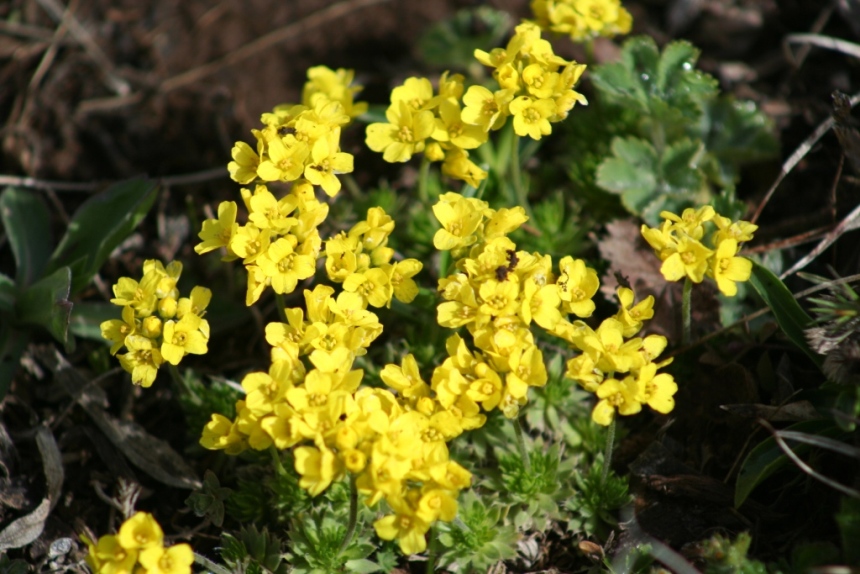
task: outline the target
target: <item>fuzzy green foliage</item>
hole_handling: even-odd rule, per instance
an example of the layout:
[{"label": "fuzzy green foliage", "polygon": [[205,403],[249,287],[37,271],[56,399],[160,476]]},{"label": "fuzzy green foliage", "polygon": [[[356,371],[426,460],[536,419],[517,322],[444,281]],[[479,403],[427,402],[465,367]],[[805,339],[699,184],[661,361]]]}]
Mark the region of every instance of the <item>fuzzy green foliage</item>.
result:
[{"label": "fuzzy green foliage", "polygon": [[479,76],[485,73],[483,68],[474,58],[474,49],[481,49],[501,43],[511,26],[512,18],[508,13],[496,10],[488,6],[479,6],[475,8],[459,10],[453,17],[434,24],[423,34],[418,43],[419,53],[428,64],[444,69],[467,71],[473,76]]},{"label": "fuzzy green foliage", "polygon": [[[360,533],[352,538],[346,548],[340,548],[347,533],[346,514],[336,511],[328,513],[324,507],[312,512],[299,514],[291,522],[288,558],[295,574],[324,574],[342,572],[367,573],[387,571],[385,567],[392,564],[393,553],[376,553],[383,564],[367,559],[377,548],[367,533]],[[336,509],[344,509],[342,505],[332,505]]]},{"label": "fuzzy green foliage", "polygon": [[232,572],[246,574],[287,574],[289,565],[283,561],[282,542],[275,534],[270,533],[265,526],[259,531],[256,526],[252,525],[240,529],[235,536],[227,532],[222,533],[220,551],[222,560],[228,565]]},{"label": "fuzzy green foliage", "polygon": [[505,524],[503,520],[503,507],[496,502],[488,502],[470,490],[461,496],[458,519],[451,523],[440,523],[438,539],[443,548],[439,555],[439,564],[453,572],[484,572],[498,561],[511,559],[516,556],[516,543],[518,536],[513,524]]},{"label": "fuzzy green foliage", "polygon": [[703,574],[767,574],[768,570],[762,562],[750,559],[747,555],[752,539],[748,532],[740,533],[734,541],[719,534],[715,535],[709,540],[703,542],[700,549],[701,555],[706,563]]},{"label": "fuzzy green foliage", "polygon": [[609,472],[604,479],[603,474],[603,464],[600,460],[590,465],[585,471],[575,472],[574,477],[575,487],[573,496],[566,502],[566,508],[570,514],[568,525],[568,530],[583,532],[588,536],[603,535],[607,525],[613,526],[617,523],[616,516],[618,510],[631,502],[627,478],[618,476],[613,472]]},{"label": "fuzzy green foliage", "polygon": [[225,502],[229,497],[232,491],[228,488],[221,487],[218,478],[212,471],[207,469],[204,475],[203,483],[201,488],[193,493],[186,499],[186,503],[198,517],[207,517],[216,526],[221,527],[225,516]]},{"label": "fuzzy green foliage", "polygon": [[[716,190],[732,189],[736,183],[741,165],[772,157],[778,149],[769,120],[750,102],[740,102],[718,94],[716,79],[694,68],[700,52],[689,43],[681,41],[671,42],[661,52],[650,37],[635,37],[624,44],[619,62],[597,66],[590,75],[597,89],[599,113],[624,115],[626,121],[616,127],[610,146],[610,155],[602,160],[596,169],[596,186],[619,196],[624,207],[653,226],[657,224],[660,211],[667,210],[678,213],[686,207],[710,203]],[[635,121],[628,115],[635,112]]]}]

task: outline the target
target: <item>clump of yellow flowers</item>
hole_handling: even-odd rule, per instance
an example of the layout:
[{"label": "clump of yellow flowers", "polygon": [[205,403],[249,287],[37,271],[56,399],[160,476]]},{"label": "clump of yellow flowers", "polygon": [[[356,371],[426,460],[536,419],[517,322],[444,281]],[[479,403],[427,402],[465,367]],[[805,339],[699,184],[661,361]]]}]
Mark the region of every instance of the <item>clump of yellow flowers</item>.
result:
[{"label": "clump of yellow flowers", "polygon": [[[667,338],[657,335],[635,338],[646,320],[653,316],[653,296],[633,306],[634,295],[631,289],[619,288],[620,309],[614,317],[605,319],[595,331],[580,319],[589,318],[596,308],[592,299],[599,288],[598,274],[580,259],[561,258],[557,276],[550,256],[516,250],[516,245],[506,236],[527,220],[523,208],[493,210],[480,200],[448,192],[433,209],[442,226],[433,239],[438,250],[451,250],[457,260],[454,274],[440,280],[439,290],[446,301],[438,306],[438,324],[451,328],[466,326],[478,351],[472,353],[457,334],[448,341],[449,358],[434,374],[433,389],[442,403],[478,404],[486,412],[498,407],[506,417],[514,418],[527,400],[528,387],[545,385],[548,376],[540,350],[529,327],[532,323],[565,340],[582,353],[568,362],[567,377],[576,381],[587,391],[596,393],[599,399],[591,418],[602,426],[610,424],[616,412],[625,415],[636,414],[644,403],[662,414],[672,411],[677,387],[671,375],[655,373],[670,361],[652,362],[667,347]],[[616,374],[628,375],[618,381]]]},{"label": "clump of yellow flowers", "polygon": [[[749,281],[753,263],[745,258],[737,256],[742,242],[751,240],[758,226],[745,221],[734,221],[715,212],[713,207],[705,206],[698,209],[690,208],[684,210],[681,216],[665,211],[660,214],[664,221],[659,227],[651,228],[643,224],[640,232],[662,261],[661,272],[668,282],[686,278],[695,283],[701,283],[705,276],[711,277],[725,296],[737,295],[737,282]],[[710,236],[710,248],[702,242],[708,222],[717,228]]]},{"label": "clump of yellow flowers", "polygon": [[[316,199],[314,190],[317,186],[329,197],[335,197],[342,187],[337,175],[353,172],[353,156],[340,149],[341,129],[367,110],[367,104],[352,100],[361,87],[352,86],[353,71],[340,69],[335,71],[323,66],[310,68],[300,104],[276,106],[273,111],[262,115],[263,130],[251,130],[256,139],[256,151],[245,142],[237,142],[232,151],[233,160],[227,167],[233,180],[244,185],[254,183],[254,189],[242,188],[241,197],[249,215],[246,224],[237,223],[237,202],[227,201],[219,205],[217,218],[204,221],[196,251],[200,255],[223,247],[226,261],[241,259],[247,271],[248,281],[246,304],[253,305],[268,286],[279,294],[293,293],[299,281],[312,277],[323,244],[317,229],[328,214],[328,205]],[[278,199],[267,187],[268,182],[288,182],[292,184],[289,193]]]},{"label": "clump of yellow flowers", "polygon": [[143,266],[143,276],[140,281],[127,277],[121,277],[113,287],[114,298],[110,302],[122,307],[122,318],[105,321],[100,326],[102,337],[112,343],[110,351],[113,356],[125,346],[127,352],[118,356],[121,366],[132,375],[132,382],[143,387],[150,387],[155,379],[159,368],[166,362],[176,366],[186,354],[206,354],[210,332],[209,325],[203,317],[211,298],[211,292],[208,288],[197,286],[193,288],[189,297],[180,297],[177,285],[182,269],[182,264],[176,260],[165,266],[158,260],[146,260]]},{"label": "clump of yellow flowers", "polygon": [[556,33],[569,36],[575,43],[598,36],[610,37],[631,32],[632,17],[628,11],[621,6],[620,0],[532,0],[531,7],[537,24],[543,29]]},{"label": "clump of yellow flowers", "polygon": [[101,536],[96,543],[81,535],[88,548],[86,563],[94,574],[184,574],[191,574],[194,557],[191,547],[184,543],[165,548],[163,544],[163,533],[161,527],[151,514],[138,512],[122,524],[117,534]]},{"label": "clump of yellow flowers", "polygon": [[428,78],[411,77],[392,91],[385,122],[369,124],[366,133],[366,144],[373,150],[382,153],[387,162],[404,162],[422,151],[428,161],[442,161],[442,172],[476,187],[488,174],[469,159],[469,152],[487,141],[489,132],[503,127],[509,117],[513,116],[513,126],[517,135],[538,139],[551,133],[551,123],[563,120],[576,103],[587,104],[585,97],[573,89],[586,66],[565,60],[554,53],[549,42],[541,38],[540,28],[535,23],[525,22],[516,27],[514,35],[505,48],[496,48],[489,52],[475,50],[475,56],[479,62],[494,69],[493,75],[499,86],[495,92],[477,84],[465,90],[462,75],[442,73],[437,94]]}]

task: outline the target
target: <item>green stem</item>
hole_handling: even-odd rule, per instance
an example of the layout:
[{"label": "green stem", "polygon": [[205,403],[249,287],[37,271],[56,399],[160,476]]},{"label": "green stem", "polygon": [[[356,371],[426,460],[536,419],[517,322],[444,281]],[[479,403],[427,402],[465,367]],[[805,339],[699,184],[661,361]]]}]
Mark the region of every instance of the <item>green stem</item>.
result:
[{"label": "green stem", "polygon": [[167,363],[172,382],[173,382],[176,389],[180,394],[192,398],[196,404],[201,404],[201,400],[197,395],[187,384],[185,380],[178,371],[178,367],[170,363]]},{"label": "green stem", "polygon": [[682,345],[685,346],[690,344],[691,340],[691,296],[693,281],[688,277],[686,276],[682,294]]},{"label": "green stem", "polygon": [[601,485],[605,484],[607,478],[610,470],[611,466],[616,430],[616,419],[613,418],[607,430],[607,435],[604,456],[604,462],[601,477]]},{"label": "green stem", "polygon": [[349,500],[350,504],[349,511],[349,516],[347,528],[344,538],[338,550],[338,554],[340,554],[348,548],[351,542],[356,529],[357,522],[358,502],[358,493],[355,481],[355,475],[350,474],[350,496]]},{"label": "green stem", "polygon": [[430,531],[429,529],[428,558],[425,572],[428,574],[435,574],[436,550],[436,530],[435,526],[431,526]]},{"label": "green stem", "polygon": [[418,187],[418,192],[419,198],[424,205],[429,205],[430,201],[428,187],[430,162],[425,155],[422,158],[419,170]]},{"label": "green stem", "polygon": [[285,310],[286,310],[286,306],[285,299],[284,295],[280,293],[276,293],[275,295],[278,314],[282,322],[286,323],[288,322]]},{"label": "green stem", "polygon": [[438,275],[440,279],[446,277],[447,277],[447,272],[450,265],[451,258],[451,254],[449,250],[445,250],[440,252],[439,261],[439,268]]},{"label": "green stem", "polygon": [[527,473],[531,473],[531,468],[530,459],[525,440],[525,434],[520,417],[516,417],[514,427],[516,436],[518,451],[519,449],[523,463],[523,467]]},{"label": "green stem", "polygon": [[523,174],[521,169],[520,150],[520,136],[514,132],[512,136],[511,146],[510,173],[515,195],[515,205],[522,206],[531,220],[535,219],[528,199],[523,179]]}]

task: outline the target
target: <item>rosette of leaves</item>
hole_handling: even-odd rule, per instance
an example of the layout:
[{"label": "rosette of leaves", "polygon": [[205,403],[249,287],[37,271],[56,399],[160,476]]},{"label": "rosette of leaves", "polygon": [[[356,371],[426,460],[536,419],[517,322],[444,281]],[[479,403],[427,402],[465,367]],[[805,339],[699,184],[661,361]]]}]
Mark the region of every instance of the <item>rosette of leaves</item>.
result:
[{"label": "rosette of leaves", "polygon": [[631,501],[627,477],[621,477],[610,471],[604,478],[602,458],[600,458],[586,469],[574,474],[575,489],[574,494],[564,505],[570,514],[567,527],[569,531],[582,532],[589,536],[603,535],[605,527],[617,525],[617,511]]},{"label": "rosette of leaves", "polygon": [[610,143],[611,155],[602,160],[596,171],[596,186],[619,196],[624,207],[651,225],[658,225],[660,211],[667,210],[679,213],[686,207],[711,203],[715,192],[734,189],[742,164],[772,157],[778,149],[769,120],[750,102],[739,102],[730,97],[719,95],[715,78],[694,68],[700,51],[688,42],[678,41],[668,44],[661,52],[651,37],[635,37],[624,43],[619,62],[597,66],[591,75],[603,113],[634,114],[636,120],[627,122],[627,133],[618,133]]},{"label": "rosette of leaves", "polygon": [[32,336],[40,332],[48,333],[69,351],[74,348],[74,335],[85,336],[102,339],[98,327],[101,321],[112,316],[114,307],[106,304],[77,304],[73,313],[72,296],[85,288],[114,249],[129,235],[150,209],[157,194],[157,185],[149,180],[136,179],[118,183],[85,201],[72,217],[60,242],[55,245],[52,239],[52,223],[50,213],[37,191],[7,186],[0,195],[0,217],[16,266],[14,278],[0,272],[0,400],[5,395],[20,364],[20,359]]},{"label": "rosette of leaves", "polygon": [[262,530],[257,530],[255,525],[243,528],[235,535],[226,532],[222,533],[220,552],[222,559],[232,572],[246,574],[288,574],[288,565],[283,559],[282,547],[283,543],[278,537],[268,531],[264,526]]},{"label": "rosette of leaves", "polygon": [[471,490],[461,495],[458,517],[453,523],[437,523],[438,540],[442,547],[438,557],[438,565],[454,573],[485,572],[493,565],[500,561],[513,559],[516,555],[518,535],[513,525],[504,523],[504,507],[497,501],[486,502]]}]

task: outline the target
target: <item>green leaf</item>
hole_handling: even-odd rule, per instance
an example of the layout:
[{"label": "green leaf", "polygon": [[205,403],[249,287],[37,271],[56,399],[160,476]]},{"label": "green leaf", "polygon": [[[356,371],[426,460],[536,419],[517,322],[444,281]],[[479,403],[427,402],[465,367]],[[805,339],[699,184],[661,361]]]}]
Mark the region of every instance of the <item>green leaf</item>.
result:
[{"label": "green leaf", "polygon": [[382,571],[382,568],[376,563],[367,559],[354,559],[346,561],[345,568],[348,572],[355,572],[359,574],[370,574],[376,572]]},{"label": "green leaf", "polygon": [[814,363],[820,367],[822,362],[821,357],[811,350],[804,336],[804,330],[812,324],[812,319],[802,308],[792,294],[780,279],[765,267],[753,261],[752,275],[749,282],[770,308],[780,328],[795,345],[810,357]]},{"label": "green leaf", "polygon": [[669,146],[664,152],[660,159],[661,183],[660,192],[681,195],[692,195],[701,190],[705,180],[697,164],[704,154],[704,147],[701,142],[688,139],[684,139]]},{"label": "green leaf", "polygon": [[149,211],[157,195],[157,185],[151,180],[137,178],[115,184],[105,191],[88,199],[75,213],[65,235],[51,257],[46,272],[51,273],[64,266],[71,267],[73,280],[71,286],[72,293],[76,293],[86,286],[110,254],[131,232]]},{"label": "green leaf", "polygon": [[480,74],[483,67],[474,57],[474,50],[479,49],[485,50],[502,42],[511,26],[511,16],[506,12],[500,11],[487,6],[480,6],[476,8],[460,10],[452,17],[432,25],[418,42],[419,53],[427,63],[444,69],[475,70]]},{"label": "green leaf", "polygon": [[63,267],[31,286],[21,294],[17,306],[18,320],[25,324],[40,326],[48,330],[55,339],[64,344],[68,343],[68,331],[72,304],[68,299],[70,292],[72,276],[71,270],[67,267]]},{"label": "green leaf", "polygon": [[611,192],[622,195],[622,200],[627,208],[634,213],[638,213],[645,204],[651,200],[657,187],[657,170],[658,160],[656,151],[650,143],[644,140],[636,138],[618,138],[613,139],[611,146],[614,156],[606,159],[598,166],[596,181],[599,186]]},{"label": "green leaf", "polygon": [[[758,485],[791,462],[778,445],[773,437],[769,437],[757,445],[747,456],[741,466],[736,483],[734,504],[736,508],[741,506],[754,489]],[[831,421],[823,420],[801,422],[790,426],[786,430],[821,436],[836,436],[844,433]],[[801,455],[812,447],[808,443],[791,445],[794,453]]]},{"label": "green leaf", "polygon": [[779,150],[779,145],[774,135],[773,122],[750,101],[739,102],[730,97],[723,97],[714,100],[704,107],[705,113],[703,119],[706,145],[715,162],[715,172],[712,176],[718,185],[725,187],[734,184],[738,178],[738,169],[741,165],[758,162],[776,156]]},{"label": "green leaf", "polygon": [[860,566],[860,547],[855,542],[860,539],[860,501],[851,497],[843,496],[841,500],[840,508],[834,517],[839,527],[843,555],[843,559],[851,566]]},{"label": "green leaf", "polygon": [[113,304],[101,302],[78,302],[73,307],[70,320],[70,329],[73,335],[88,339],[104,342],[101,332],[100,326],[103,321],[120,318],[121,308]]},{"label": "green leaf", "polygon": [[34,192],[11,187],[7,187],[0,196],[0,214],[17,266],[16,281],[20,288],[27,287],[41,277],[51,250],[50,218],[47,208],[39,196]]},{"label": "green leaf", "polygon": [[16,297],[16,288],[15,283],[11,278],[4,274],[0,273],[0,312],[10,313],[13,311]]}]

